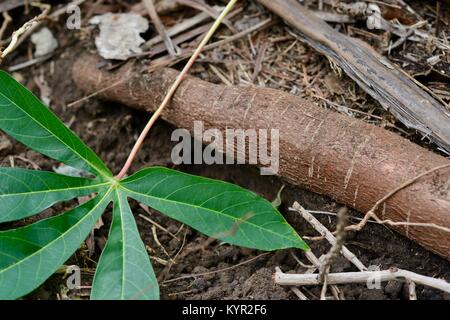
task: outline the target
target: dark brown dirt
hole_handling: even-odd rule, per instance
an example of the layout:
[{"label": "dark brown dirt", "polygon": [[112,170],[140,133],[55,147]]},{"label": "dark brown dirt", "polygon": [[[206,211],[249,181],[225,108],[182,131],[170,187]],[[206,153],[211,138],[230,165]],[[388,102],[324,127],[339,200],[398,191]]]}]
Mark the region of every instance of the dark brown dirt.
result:
[{"label": "dark brown dirt", "polygon": [[[186,235],[183,251],[189,251],[182,259],[176,261],[161,283],[162,299],[290,299],[296,297],[290,290],[273,284],[272,278],[275,266],[279,266],[286,272],[304,272],[287,250],[271,253],[233,269],[205,276],[193,277],[165,283],[164,281],[188,275],[215,271],[234,266],[260,254],[255,250],[244,249],[216,242],[203,250],[189,252],[191,248],[205,241],[205,237],[185,227],[178,235],[180,242],[161,231],[157,231],[158,239],[170,256],[174,257],[182,245],[182,238]],[[62,55],[54,60],[53,74],[49,73],[50,62],[42,66],[52,92],[52,108],[66,123],[75,117],[71,128],[117,172],[125,160],[131,146],[148,115],[119,106],[109,105],[93,100],[71,108],[63,108],[66,104],[82,97],[65,71],[69,69],[76,53]],[[363,232],[349,236],[347,246],[367,265],[378,265],[382,268],[394,266],[450,280],[450,263],[429,252],[382,226],[369,225]],[[255,191],[273,200],[282,184],[277,178],[260,176],[255,168],[244,166],[184,166],[177,168],[183,171],[233,182]],[[283,203],[282,212],[301,235],[315,235],[314,231],[293,213],[286,210],[293,201],[298,201],[305,207],[312,210],[336,211],[339,205],[330,200],[303,190],[288,187],[282,194]],[[170,138],[172,127],[160,120],[149,137],[132,170],[157,164],[170,166],[170,153],[172,144]],[[407,297],[402,285],[388,283],[383,285],[383,290],[369,290],[360,285],[341,286],[347,299],[402,299]],[[2,166],[10,165],[10,157],[20,156],[31,161],[44,170],[50,170],[55,163],[2,135],[2,142],[10,140],[11,146],[2,150]],[[150,223],[138,216],[147,214],[135,203],[134,210],[143,240],[152,250],[150,255],[165,260],[169,259],[154,240]],[[56,298],[62,276],[57,275],[29,298]],[[104,219],[106,225],[96,232],[97,247],[92,259],[96,260],[108,231],[110,218],[108,213]],[[153,211],[150,217],[175,234],[181,225]],[[419,287],[418,294],[420,299],[439,299],[448,298],[438,291]],[[71,262],[93,269],[96,265],[87,259],[84,250],[80,250]],[[346,259],[339,259],[333,267],[333,271],[350,271],[355,269]],[[310,243],[317,256],[326,253],[329,247],[327,243],[322,241]],[[333,229],[335,217],[318,216],[323,223]],[[157,274],[161,274],[164,268],[157,260],[152,259]],[[92,278],[92,272],[83,273],[83,281],[87,286]],[[15,165],[31,167],[30,163],[15,158]],[[46,214],[53,214],[63,209],[63,204],[50,209]],[[309,295],[320,296],[320,288],[311,288]],[[76,297],[80,292],[72,292],[71,296]],[[30,74],[37,73],[38,69],[30,70]],[[30,88],[35,89],[33,83],[27,83]],[[301,252],[296,252],[297,256],[302,257]]]},{"label": "dark brown dirt", "polygon": [[[141,218],[138,214],[147,215],[135,202],[133,208],[141,234],[149,250],[156,273],[160,278],[162,299],[297,299],[289,289],[275,285],[272,278],[276,265],[286,272],[305,272],[287,250],[270,253],[226,271],[219,271],[225,268],[230,268],[257,256],[262,253],[215,242],[202,250],[193,251],[194,247],[205,242],[206,238],[197,232],[185,227],[180,230],[181,224],[152,211],[150,217],[173,233],[177,233],[178,241],[161,230],[156,231],[159,241],[172,258],[180,251],[179,257],[169,271],[159,262],[169,260],[163,249],[155,242],[150,223]],[[40,93],[32,78],[42,71],[52,91],[51,109],[64,121],[71,124],[71,128],[108,163],[113,172],[117,172],[123,164],[132,145],[148,118],[148,114],[134,111],[119,105],[107,104],[91,99],[68,109],[65,105],[82,97],[74,85],[68,72],[77,54],[83,48],[78,44],[60,49],[51,61],[20,72],[27,86],[35,92]],[[382,226],[370,224],[361,232],[349,235],[346,244],[366,265],[376,265],[383,269],[394,266],[450,281],[450,263],[418,246],[414,243]],[[248,188],[270,199],[274,199],[283,182],[272,176],[260,176],[256,168],[244,166],[181,166],[176,169],[196,174],[226,180]],[[340,205],[333,201],[304,190],[287,186],[283,192],[281,212],[300,234],[315,236],[314,230],[295,214],[286,209],[294,201],[299,201],[306,209],[336,212]],[[160,165],[171,166],[170,159],[171,146],[170,135],[173,127],[160,120],[150,134],[132,169],[134,171],[143,166]],[[56,163],[26,148],[5,135],[0,135],[0,165],[9,166],[12,158],[15,165],[30,168],[36,165],[45,170],[51,170]],[[95,232],[95,253],[89,258],[86,248],[81,248],[67,264],[76,264],[83,268],[82,279],[83,285],[90,285],[97,260],[107,236],[110,219],[110,211],[104,217],[105,225]],[[383,283],[380,290],[369,290],[363,285],[340,285],[346,299],[407,299],[407,292],[401,283]],[[32,299],[56,299],[64,294],[62,274],[56,274],[27,298]],[[450,297],[438,291],[418,286],[417,291],[418,299],[450,299]],[[330,246],[324,241],[309,242],[314,253],[318,256],[327,252]],[[356,270],[347,260],[339,258],[332,268],[333,272]],[[335,226],[335,217],[318,215],[319,220],[332,230]],[[86,298],[89,288],[67,292],[70,298]],[[68,203],[58,205],[46,211],[45,215],[52,215],[74,204]],[[320,297],[320,287],[312,287],[305,293],[311,298]],[[22,51],[16,58],[8,62],[6,66],[23,61],[25,55]],[[216,272],[208,275],[175,280],[178,278],[205,272]],[[59,39],[63,45],[69,43],[61,31]],[[308,263],[299,251],[292,250],[304,263]],[[352,216],[361,215],[351,211]]]}]

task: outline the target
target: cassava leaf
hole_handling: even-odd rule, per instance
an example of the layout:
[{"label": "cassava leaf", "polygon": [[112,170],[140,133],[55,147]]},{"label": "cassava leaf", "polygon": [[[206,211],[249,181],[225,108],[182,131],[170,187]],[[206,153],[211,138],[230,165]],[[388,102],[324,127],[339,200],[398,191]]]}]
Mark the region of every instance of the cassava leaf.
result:
[{"label": "cassava leaf", "polygon": [[12,299],[20,297],[30,292],[42,283],[71,256],[87,236],[110,202],[114,203],[113,217],[108,240],[97,267],[91,294],[91,299],[159,299],[158,284],[145,247],[141,239],[128,202],[129,196],[208,235],[233,244],[264,250],[273,250],[291,247],[305,249],[309,248],[272,204],[254,193],[229,183],[190,175],[160,167],[145,169],[122,181],[117,181],[99,157],[90,149],[29,91],[4,72],[0,71],[0,129],[35,150],[75,168],[92,173],[98,177],[94,180],[72,177],[55,173],[13,168],[0,168],[0,223],[23,218],[35,214],[57,202],[96,192],[96,197],[80,206],[58,216],[42,220],[22,228],[0,232],[0,299]]},{"label": "cassava leaf", "polygon": [[112,175],[110,171],[98,156],[88,147],[69,129],[44,105],[31,92],[16,81],[5,72],[0,70],[0,129],[32,149],[59,161],[80,169],[105,177],[111,177]]},{"label": "cassava leaf", "polygon": [[109,184],[105,182],[100,182],[82,178],[78,178],[66,176],[50,172],[32,170],[17,168],[0,168],[0,222],[12,221],[24,218],[40,212],[45,209],[58,202],[68,200],[80,196],[104,190]]},{"label": "cassava leaf", "polygon": [[42,220],[30,225],[17,229],[0,232],[0,299],[14,299],[27,294],[43,282],[52,274],[73,254],[90,232],[110,201],[111,195],[111,188],[95,198],[76,208],[58,216]]},{"label": "cassava leaf", "polygon": [[142,170],[121,182],[120,186],[129,196],[150,206],[155,209],[208,235],[233,244],[263,250],[272,250],[293,247],[304,249],[308,249],[308,247],[270,202],[255,194],[238,186],[221,181],[194,176],[161,167],[153,167]]},{"label": "cassava leaf", "polygon": [[94,277],[93,286],[91,293],[91,299],[97,300],[112,299],[128,300],[149,299],[159,299],[159,287],[145,247],[141,239],[132,213],[124,193],[119,188],[113,198],[114,206],[113,215],[113,219],[106,246],[103,251]]}]

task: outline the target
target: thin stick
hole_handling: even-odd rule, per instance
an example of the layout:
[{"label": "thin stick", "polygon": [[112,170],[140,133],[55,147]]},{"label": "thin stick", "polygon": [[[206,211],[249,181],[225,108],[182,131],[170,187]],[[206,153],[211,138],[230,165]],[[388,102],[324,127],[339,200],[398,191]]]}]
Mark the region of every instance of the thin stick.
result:
[{"label": "thin stick", "polygon": [[4,11],[2,15],[4,19],[3,23],[0,29],[0,41],[2,40],[3,36],[4,33],[7,27],[12,20],[11,16],[9,15],[7,11]]},{"label": "thin stick", "polygon": [[300,291],[297,287],[291,287],[290,289],[295,293],[300,300],[309,300],[304,293]]},{"label": "thin stick", "polygon": [[[178,241],[180,241],[180,239],[175,235],[165,228],[153,220],[149,217],[139,214],[140,217],[147,221],[151,223],[163,231],[167,233],[172,237]],[[139,206],[150,216],[151,216],[151,212],[149,209],[149,207],[141,203],[139,203]]]},{"label": "thin stick", "polygon": [[[186,31],[200,24],[205,20],[209,19],[211,17],[203,12],[202,12],[197,15],[186,19],[167,29],[167,32],[170,37],[173,37],[183,33],[178,39],[185,39],[187,40],[195,36],[200,33],[204,33],[208,31],[211,26],[212,26],[213,22],[208,22],[190,31]],[[152,48],[153,52],[153,46],[161,42],[162,38],[158,35],[157,35],[145,43],[141,48],[147,49]],[[236,17],[235,16],[243,11],[243,7],[239,7],[229,13],[228,18]],[[216,9],[221,10],[224,8],[222,7],[216,6]],[[176,44],[176,38],[172,40]],[[206,30],[199,32],[205,28]],[[179,41],[179,43],[186,40]],[[206,47],[203,49],[206,50]]]},{"label": "thin stick", "polygon": [[411,300],[417,300],[416,287],[415,282],[410,280],[407,280],[409,296],[410,301]]},{"label": "thin stick", "polygon": [[[330,231],[318,221],[315,217],[311,215],[311,211],[307,211],[296,202],[295,202],[293,206],[297,212],[299,212],[313,227],[322,234],[319,230],[323,231],[326,233],[330,233]],[[341,251],[346,258],[356,266],[357,266],[360,271],[364,271],[368,270],[362,262],[351,252],[344,246]],[[415,284],[412,280],[408,280],[408,287],[411,300],[417,300],[417,297],[415,293]],[[314,266],[318,263],[322,263],[313,255],[311,251],[308,251],[309,254],[308,259],[313,262]],[[326,291],[325,292],[326,284],[324,280],[321,294],[321,298],[325,295]],[[332,233],[327,239],[333,240],[334,237]],[[331,285],[331,289],[336,289],[337,287]],[[329,242],[333,245],[333,241]],[[311,216],[313,219],[312,221]]]},{"label": "thin stick", "polygon": [[[336,239],[334,235],[322,224],[311,214],[305,209],[297,202],[295,202],[290,210],[298,212],[301,216],[313,226],[315,230],[319,232],[326,239],[332,244],[336,243]],[[343,256],[347,259],[353,264],[361,271],[366,271],[367,269],[363,263],[345,246],[342,246],[341,252]]]},{"label": "thin stick", "polygon": [[[205,3],[199,3],[195,1],[191,0],[178,0],[177,2],[180,4],[196,9],[205,13],[209,15],[211,18],[216,19],[219,17],[219,12],[213,7],[212,7]],[[237,33],[237,31],[229,20],[228,18],[224,18],[222,23],[228,27],[233,33]]]},{"label": "thin stick", "polygon": [[[300,291],[297,287],[293,286],[289,288],[293,291],[295,295],[296,294],[299,299],[304,301],[305,300],[309,300],[304,293]],[[282,272],[282,271],[279,267],[275,267],[276,272]]]},{"label": "thin stick", "polygon": [[[244,37],[253,32],[260,30],[267,27],[271,22],[273,18],[269,18],[245,30],[221,40],[215,42],[205,46],[204,50],[211,50]],[[175,64],[187,58],[191,54],[192,50],[188,50],[175,59],[171,58],[172,59],[167,59],[167,57],[163,57],[155,60],[150,64],[149,69],[151,71],[163,67]]]},{"label": "thin stick", "polygon": [[156,28],[158,33],[161,37],[163,40],[169,54],[169,55],[173,57],[177,55],[176,49],[169,36],[157,13],[154,5],[153,0],[143,0],[143,2],[155,27]]},{"label": "thin stick", "polygon": [[[186,229],[184,233],[183,239],[182,243],[180,247],[177,251],[173,259],[169,261],[167,266],[161,271],[158,277],[158,281],[161,282],[167,275],[170,271],[173,265],[176,264],[178,258],[180,255],[182,259],[182,253],[186,243],[187,229]],[[184,224],[183,224],[179,230],[180,230],[183,228]],[[175,233],[178,234],[178,233],[179,232]]]},{"label": "thin stick", "polygon": [[1,52],[0,58],[0,62],[10,53],[17,47],[18,43],[19,37],[30,29],[37,24],[47,16],[50,7],[46,7],[42,13],[28,21],[17,30],[13,32],[9,45]]},{"label": "thin stick", "polygon": [[[17,39],[14,39],[14,32],[11,38],[8,48],[11,47],[11,48],[7,54],[14,50],[16,48],[31,34],[41,25],[44,18],[47,18],[42,15],[50,10],[50,6],[45,4],[35,3],[29,3],[41,8],[44,8],[44,12],[40,15],[34,18],[30,21],[26,23],[26,24],[39,17],[42,16],[42,19],[38,19],[35,22],[28,26],[24,32],[21,32],[21,36],[17,34]],[[63,14],[65,14],[69,6],[79,6],[87,0],[74,0],[63,7],[54,11],[54,12],[49,15],[49,18],[55,19]],[[3,57],[3,53],[0,57],[0,64],[6,53]],[[10,45],[14,42],[14,46]],[[1,49],[0,52],[1,54]]]},{"label": "thin stick", "polygon": [[72,107],[93,97],[114,87],[119,85],[124,82],[130,79],[132,75],[130,71],[126,76],[110,85],[94,92],[79,99],[68,104],[67,103],[67,107]]},{"label": "thin stick", "polygon": [[[321,279],[321,282],[323,282],[320,296],[320,300],[327,300],[326,295],[328,283],[328,277],[326,276]],[[322,278],[321,274],[319,274],[319,278]],[[328,273],[328,270],[325,271]]]},{"label": "thin stick", "polygon": [[172,261],[174,261],[173,260],[163,245],[161,244],[157,235],[156,226],[154,225],[152,225],[152,231],[153,237],[158,246],[159,246],[167,257]]},{"label": "thin stick", "polygon": [[326,254],[322,264],[319,270],[320,279],[323,281],[323,285],[321,293],[321,300],[326,300],[327,282],[327,276],[330,270],[332,264],[341,251],[346,237],[346,232],[345,228],[347,223],[347,208],[345,207],[340,209],[338,213],[338,221],[336,229],[337,234],[336,239],[328,253]]},{"label": "thin stick", "polygon": [[256,256],[244,261],[232,266],[221,269],[208,272],[187,275],[176,278],[170,279],[163,281],[163,283],[168,283],[177,281],[185,279],[192,278],[209,275],[227,271],[243,265],[249,263],[253,261],[269,254],[270,254],[270,252],[266,252]]},{"label": "thin stick", "polygon": [[213,35],[225,17],[231,10],[237,1],[238,0],[231,0],[229,2],[199,45],[169,90],[161,104],[156,111],[155,111],[139,137],[134,146],[124,166],[116,177],[119,180],[125,176],[142,145],[142,144],[151,128],[169,102],[197,58],[207,43]]},{"label": "thin stick", "polygon": [[[375,279],[384,282],[392,280],[399,280],[408,279],[418,284],[428,286],[445,292],[450,293],[450,283],[444,280],[425,276],[409,271],[401,269],[391,268],[391,269],[380,271],[367,271],[355,272],[333,273],[328,274],[328,284],[366,283]],[[321,284],[320,277],[318,274],[288,274],[278,271],[275,274],[275,282],[280,285],[292,286],[313,285],[317,285]]]},{"label": "thin stick", "polygon": [[[308,268],[305,273],[308,274],[312,274],[317,270],[319,269],[321,264],[322,264],[322,259],[323,255],[321,258],[317,258],[317,256],[310,250],[309,250],[305,252],[304,253],[306,257],[314,266],[313,268]],[[340,292],[339,288],[335,285],[330,285],[331,290],[333,294],[336,298],[338,300],[343,300],[343,297],[341,298],[338,293]]]},{"label": "thin stick", "polygon": [[9,73],[10,72],[14,72],[31,66],[44,61],[47,60],[53,56],[53,53],[51,53],[46,55],[31,59],[21,63],[19,63],[8,68]]},{"label": "thin stick", "polygon": [[156,227],[163,231],[167,233],[173,238],[179,241],[181,240],[179,239],[169,231],[165,228],[163,227],[159,224],[150,218],[141,214],[139,214],[139,218],[140,217],[145,220],[149,222]]},{"label": "thin stick", "polygon": [[323,281],[326,272],[327,273],[333,262],[342,250],[345,239],[346,234],[345,227],[347,223],[347,211],[348,211],[346,207],[343,208],[338,211],[338,221],[336,229],[337,237],[336,235],[336,240],[332,245],[331,249],[329,251],[326,255],[322,264],[320,268],[320,274]]},{"label": "thin stick", "polygon": [[[209,18],[207,14],[202,12],[190,18],[188,18],[167,29],[167,33],[171,38],[201,23]],[[150,48],[155,45],[162,41],[163,41],[162,37],[158,35],[147,41],[142,47],[146,49]]]},{"label": "thin stick", "polygon": [[[324,236],[328,235],[327,239],[333,247],[328,254],[321,259],[318,259],[311,250],[304,252],[309,261],[319,269],[319,275],[323,283],[320,299],[325,299],[326,291],[328,284],[326,277],[329,271],[330,262],[336,254],[337,252],[341,252],[345,258],[346,258],[361,270],[367,270],[367,269],[358,258],[343,245],[343,241],[336,239],[330,231],[324,226],[313,216],[296,202],[294,202],[293,206],[295,211],[299,212],[305,220],[306,220],[320,233]],[[337,299],[344,299],[339,289],[336,285],[331,285],[330,287],[333,294]],[[314,273],[315,269],[308,269],[306,273]],[[341,230],[345,228],[345,222],[343,222]]]},{"label": "thin stick", "polygon": [[291,255],[296,261],[300,266],[306,269],[312,269],[316,270],[317,268],[318,267],[314,264],[310,265],[308,265],[304,263],[291,251]]}]

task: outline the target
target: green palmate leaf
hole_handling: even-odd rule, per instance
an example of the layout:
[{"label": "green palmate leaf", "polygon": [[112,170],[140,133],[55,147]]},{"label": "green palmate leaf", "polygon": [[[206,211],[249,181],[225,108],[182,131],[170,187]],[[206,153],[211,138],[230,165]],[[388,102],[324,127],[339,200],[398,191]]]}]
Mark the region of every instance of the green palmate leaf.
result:
[{"label": "green palmate leaf", "polygon": [[159,167],[145,169],[122,181],[117,181],[99,157],[90,149],[30,92],[4,72],[0,71],[0,129],[35,150],[78,169],[91,172],[98,177],[94,180],[67,176],[55,173],[13,168],[0,168],[0,223],[19,219],[38,213],[57,202],[92,193],[98,193],[95,198],[78,207],[58,216],[42,220],[28,226],[8,231],[0,231],[0,299],[13,299],[29,293],[44,281],[73,254],[92,229],[96,222],[110,202],[114,203],[113,217],[108,240],[97,267],[91,295],[91,299],[159,299],[159,290],[156,278],[127,200],[131,197],[210,236],[234,244],[264,250],[273,250],[291,247],[305,249],[309,248],[272,204],[254,193],[229,183],[190,175]]},{"label": "green palmate leaf", "polygon": [[68,200],[80,196],[104,190],[108,185],[108,183],[95,181],[87,179],[71,177],[49,172],[15,168],[0,168],[0,222],[12,221],[27,217],[40,212],[45,209],[58,202]]},{"label": "green palmate leaf", "polygon": [[44,105],[29,91],[5,72],[0,71],[0,129],[4,131],[19,141],[31,148],[45,155],[82,170],[88,171],[96,175],[99,174],[104,177],[112,177],[111,172],[95,153],[89,148],[69,129]]},{"label": "green palmate leaf", "polygon": [[308,247],[270,202],[251,192],[235,185],[221,181],[203,178],[160,167],[154,167],[142,170],[121,182],[121,187],[129,196],[150,206],[155,209],[196,229],[208,235],[233,244],[264,250],[272,250],[293,247],[304,249],[308,249]]},{"label": "green palmate leaf", "polygon": [[91,293],[91,298],[96,300],[101,299],[159,299],[159,291],[158,284],[145,247],[141,239],[132,213],[124,193],[119,188],[113,198],[114,205],[113,219],[109,235],[107,244],[102,253],[96,272]]},{"label": "green palmate leaf", "polygon": [[56,217],[45,219],[30,225],[18,229],[0,232],[0,299],[15,299],[28,293],[42,283],[64,263],[80,245],[92,229],[111,199],[111,189],[95,198],[76,208]]}]

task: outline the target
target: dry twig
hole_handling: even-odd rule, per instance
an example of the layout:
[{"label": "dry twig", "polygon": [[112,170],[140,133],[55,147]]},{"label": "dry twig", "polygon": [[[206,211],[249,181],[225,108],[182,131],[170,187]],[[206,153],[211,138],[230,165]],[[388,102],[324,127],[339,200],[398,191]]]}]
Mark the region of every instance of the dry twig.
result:
[{"label": "dry twig", "polygon": [[[206,2],[202,1],[202,3],[200,3],[194,0],[177,0],[177,3],[196,9],[203,12],[208,15],[214,19],[216,19],[219,17],[220,13],[215,7],[211,6],[209,6]],[[228,18],[224,18],[222,23],[227,26],[227,28],[231,30],[234,33],[238,32],[237,31],[229,20]]]},{"label": "dry twig", "polygon": [[13,51],[41,25],[43,20],[45,20],[47,17],[53,19],[57,18],[62,15],[66,13],[68,7],[73,6],[78,6],[87,0],[74,0],[61,8],[56,10],[49,15],[47,14],[50,10],[50,6],[46,4],[42,4],[37,2],[32,2],[29,4],[39,7],[43,10],[41,14],[27,22],[20,28],[13,33],[9,41],[9,44],[6,49],[2,52],[0,49],[0,63],[6,55]]},{"label": "dry twig", "polygon": [[269,254],[270,254],[270,252],[266,252],[256,256],[244,261],[232,266],[221,269],[208,272],[187,275],[176,278],[170,279],[163,281],[163,283],[168,283],[186,279],[198,277],[210,275],[219,273],[231,270],[238,267],[249,263],[253,261]]},{"label": "dry twig", "polygon": [[407,279],[408,290],[409,294],[409,299],[412,300],[417,300],[416,287],[415,282],[411,280]]},{"label": "dry twig", "polygon": [[[245,30],[228,37],[222,40],[217,41],[205,46],[203,51],[211,50],[242,38],[253,32],[261,30],[269,26],[272,20],[273,19],[269,18]],[[183,60],[187,58],[192,54],[193,50],[188,50],[178,56],[176,59],[164,57],[155,60],[150,64],[149,68],[149,72],[159,69],[163,67],[170,66]]]},{"label": "dry twig", "polygon": [[[311,214],[301,206],[298,202],[294,202],[293,206],[289,209],[297,212],[307,221],[311,224],[314,228],[318,232],[333,245],[336,243],[336,239],[334,235],[322,224]],[[347,247],[343,245],[340,251],[342,255],[358,268],[358,269],[362,271],[366,271],[368,269],[364,265]]]},{"label": "dry twig", "polygon": [[[167,34],[171,37],[175,36],[186,30],[187,30],[203,22],[209,18],[209,16],[202,12],[190,18],[185,19],[179,23],[167,29]],[[162,37],[159,35],[152,38],[145,43],[142,47],[147,49],[152,47],[162,41],[163,41]]]},{"label": "dry twig", "polygon": [[42,20],[47,17],[48,11],[49,11],[49,7],[45,7],[42,13],[32,19],[28,21],[21,27],[17,30],[13,32],[10,43],[8,45],[2,52],[0,49],[0,62],[18,46],[19,42],[19,37],[35,26]]},{"label": "dry twig", "polygon": [[[381,271],[365,271],[355,272],[333,273],[328,274],[328,284],[366,283],[375,279],[384,282],[392,280],[401,280],[408,279],[418,284],[431,287],[445,292],[450,293],[450,284],[444,280],[421,275],[410,271],[394,268]],[[279,271],[275,273],[275,281],[277,284],[291,286],[314,285],[321,285],[320,275],[316,274],[286,274]]]},{"label": "dry twig", "polygon": [[4,33],[7,27],[12,20],[12,19],[8,13],[7,11],[6,11],[2,13],[4,20],[1,27],[0,28],[0,41],[2,40],[3,36]]},{"label": "dry twig", "polygon": [[325,299],[327,284],[327,274],[329,273],[331,266],[333,262],[342,250],[344,244],[346,233],[345,228],[347,224],[347,208],[345,207],[340,209],[338,213],[338,221],[336,231],[336,240],[329,251],[325,256],[319,270],[319,275],[322,282],[323,280],[323,285],[321,293],[321,300]]},{"label": "dry twig", "polygon": [[143,0],[143,2],[155,27],[156,28],[158,33],[163,40],[168,52],[170,56],[175,57],[178,53],[167,32],[159,17],[158,13],[157,13],[154,5],[153,0]]}]

